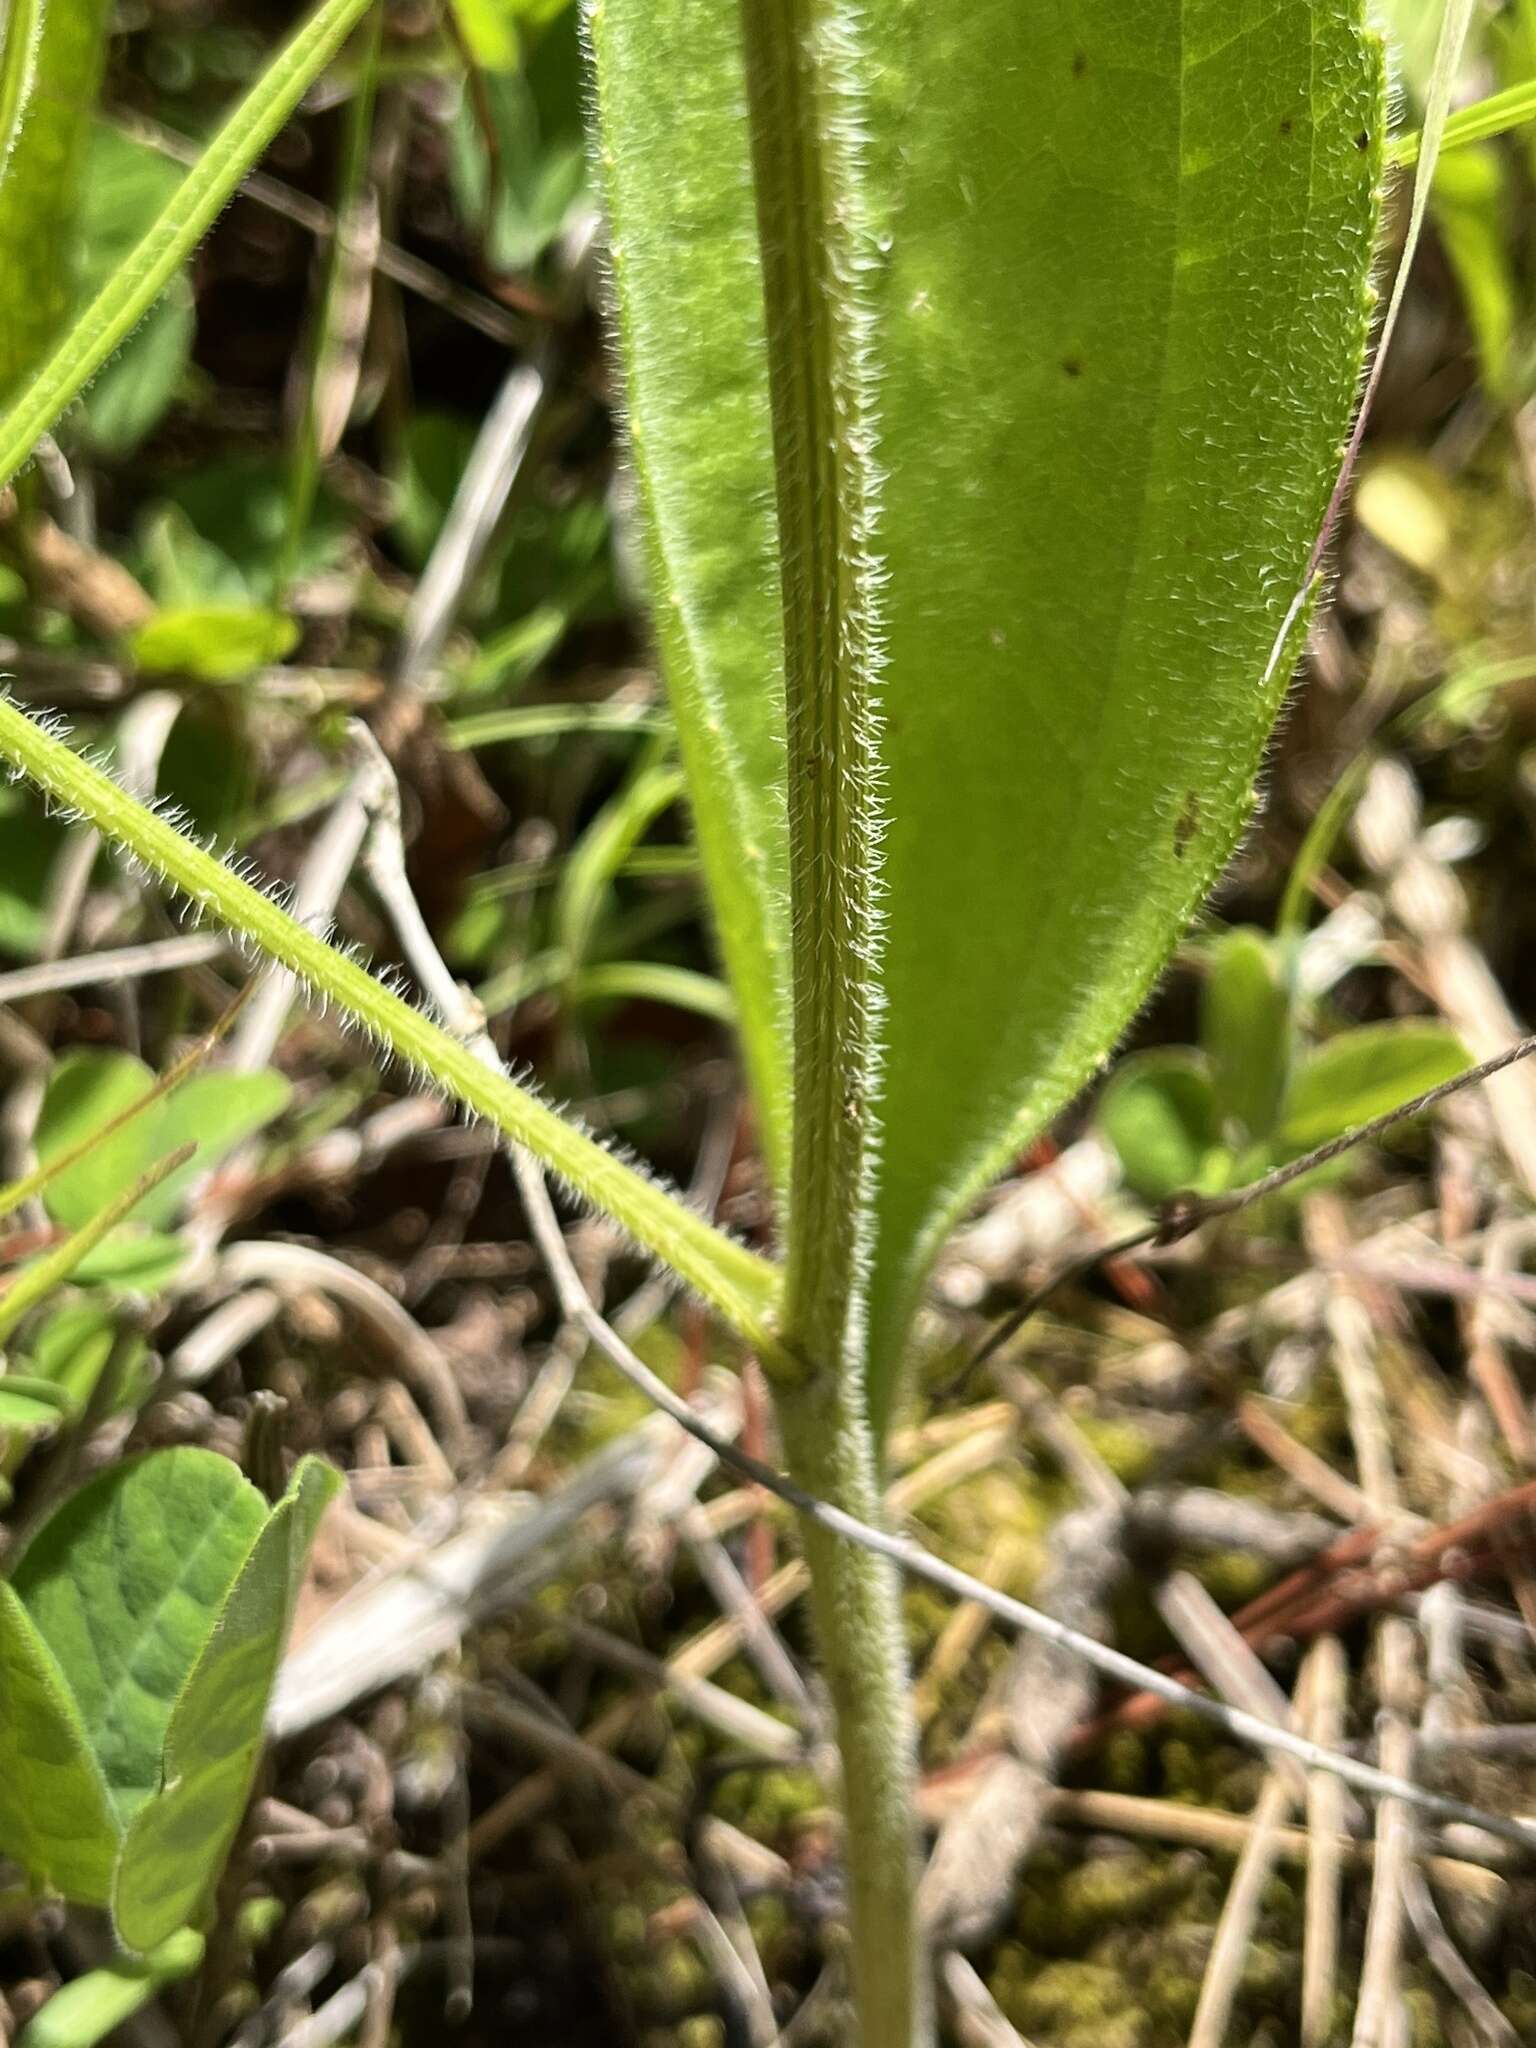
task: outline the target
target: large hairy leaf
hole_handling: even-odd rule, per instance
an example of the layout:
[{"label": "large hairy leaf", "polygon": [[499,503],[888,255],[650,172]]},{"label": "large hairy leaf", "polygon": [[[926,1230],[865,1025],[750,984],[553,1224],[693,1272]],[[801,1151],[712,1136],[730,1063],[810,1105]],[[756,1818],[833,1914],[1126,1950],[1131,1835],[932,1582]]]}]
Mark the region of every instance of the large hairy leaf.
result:
[{"label": "large hairy leaf", "polygon": [[[869,137],[851,213],[871,224],[857,276],[884,483],[870,540],[882,574],[883,1092],[870,1313],[875,1402],[887,1393],[923,1275],[954,1215],[988,1174],[1067,1103],[1109,1051],[1235,845],[1295,652],[1298,603],[1346,431],[1365,344],[1384,117],[1380,51],[1351,0],[1087,0],[970,12],[901,0],[802,10],[855,85],[845,113]],[[786,838],[764,769],[780,739],[778,584],[762,323],[739,44],[715,0],[599,0],[590,15],[629,411],[659,626],[726,956],[747,1018],[784,1003]],[[731,835],[746,792],[757,806],[752,867]]]}]

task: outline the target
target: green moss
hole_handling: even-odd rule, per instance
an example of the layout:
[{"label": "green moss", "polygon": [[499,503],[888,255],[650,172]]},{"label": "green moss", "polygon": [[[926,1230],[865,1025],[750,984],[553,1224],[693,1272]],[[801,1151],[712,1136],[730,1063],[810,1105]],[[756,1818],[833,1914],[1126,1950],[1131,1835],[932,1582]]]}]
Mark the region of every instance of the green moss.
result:
[{"label": "green moss", "polygon": [[1121,1482],[1132,1489],[1148,1481],[1157,1448],[1146,1432],[1124,1419],[1079,1415],[1073,1417],[1084,1438]]},{"label": "green moss", "polygon": [[1112,1928],[1134,1924],[1159,1915],[1188,1892],[1193,1873],[1191,1860],[1180,1857],[1156,1858],[1136,1853],[1093,1858],[1070,1867],[1047,1852],[1033,1857],[1019,1894],[1016,1922],[1020,1935],[1035,1949],[1059,1952],[1083,1948]]}]

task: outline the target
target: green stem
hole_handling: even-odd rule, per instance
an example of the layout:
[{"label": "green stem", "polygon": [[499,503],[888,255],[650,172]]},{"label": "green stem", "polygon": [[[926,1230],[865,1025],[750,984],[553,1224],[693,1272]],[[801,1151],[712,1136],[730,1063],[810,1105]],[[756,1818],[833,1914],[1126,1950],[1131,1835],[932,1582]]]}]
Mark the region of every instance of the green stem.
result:
[{"label": "green stem", "polygon": [[[801,1485],[866,1520],[878,1515],[877,1451],[866,1404],[865,1296],[876,1148],[877,1029],[873,993],[878,952],[877,576],[872,556],[876,420],[863,278],[871,252],[858,138],[864,131],[858,22],[841,0],[740,0],[764,293],[784,619],[794,1030],[794,1102],[784,1304],[785,1345],[803,1364],[798,1380],[776,1385],[787,1463]],[[807,1524],[804,1536],[822,1659],[833,1697],[842,1760],[854,1984],[864,2048],[907,2048],[928,2034],[913,1889],[912,1738],[896,1576],[888,1564]]]},{"label": "green stem", "polygon": [[536,1156],[695,1289],[752,1345],[765,1347],[770,1360],[783,1359],[774,1323],[780,1279],[774,1266],[723,1235],[673,1195],[603,1148],[522,1087],[483,1066],[472,1051],[383,985],[353,960],[289,916],[264,894],[136,799],[0,696],[0,756],[16,765],[51,798],[70,809],[179,890],[219,925],[246,939],[294,973],[322,1000],[332,1001],[393,1053]]},{"label": "green stem", "polygon": [[[929,2039],[926,1961],[915,1921],[914,1738],[903,1639],[899,1573],[889,1561],[803,1518],[801,1526],[821,1668],[831,1695],[841,1765],[853,1985],[863,2048],[910,2048]],[[867,1522],[880,1523],[882,1513],[873,1442],[858,1385],[845,1377],[819,1375],[803,1386],[776,1389],[776,1406],[786,1463],[800,1486]]]}]

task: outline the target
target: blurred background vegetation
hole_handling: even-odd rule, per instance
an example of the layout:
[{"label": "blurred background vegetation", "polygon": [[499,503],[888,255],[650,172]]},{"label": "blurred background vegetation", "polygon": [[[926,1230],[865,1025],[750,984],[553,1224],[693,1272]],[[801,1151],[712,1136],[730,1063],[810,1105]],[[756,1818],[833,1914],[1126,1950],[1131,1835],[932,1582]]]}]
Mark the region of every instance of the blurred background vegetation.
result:
[{"label": "blurred background vegetation", "polygon": [[[794,2040],[839,2039],[837,1857],[823,1785],[793,1756],[810,1703],[791,1529],[767,1503],[679,1452],[559,1322],[496,1148],[323,1018],[295,1009],[172,1099],[158,1149],[194,1131],[214,1176],[169,1181],[13,1342],[0,1468],[15,1533],[75,1474],[139,1446],[196,1441],[247,1460],[318,1449],[350,1472],[302,1618],[310,1650],[200,1968],[88,2008],[56,1996],[111,1961],[100,1927],[0,1888],[0,2031],[83,2045],[111,2023],[140,2048],[436,2038],[734,2048],[772,2019]],[[1440,1787],[1504,1812],[1536,1808],[1536,1596],[1526,1484],[1536,1473],[1536,1072],[1176,1257],[1095,1270],[1054,1299],[991,1384],[936,1398],[979,1330],[1168,1189],[1277,1145],[1285,1075],[1334,1046],[1323,1122],[1377,1108],[1385,1041],[1346,1034],[1412,1020],[1389,1072],[1398,1093],[1440,1077],[1450,1041],[1491,1054],[1536,1016],[1536,124],[1446,154],[1336,559],[1336,591],[1268,767],[1265,809],[1217,902],[1134,1033],[1134,1060],[989,1195],[939,1275],[931,1373],[896,1443],[897,1496],[936,1548],[1149,1658],[1171,1648],[1152,1587],[1185,1566],[1231,1610],[1324,1540],[1386,1520],[1400,1549],[1315,1580],[1307,1632],[1342,1646],[1336,1734],[1367,1744],[1379,1709],[1422,1724],[1418,1765]],[[368,721],[400,777],[412,883],[438,941],[507,1054],[754,1239],[771,1227],[695,873],[665,707],[638,618],[601,303],[600,235],[584,174],[579,22],[568,0],[394,0],[352,45],[0,515],[0,669],[151,790],[389,963],[390,927],[326,832],[346,810],[353,718]],[[1061,2048],[1169,2048],[1190,2038],[1235,1860],[1265,1769],[1191,1721],[1074,1721],[1049,1759],[1059,1786],[982,1889],[970,1959],[943,1978],[954,2040]],[[14,784],[0,790],[0,1179],[108,1118],[224,1009],[245,971],[214,936],[185,934],[159,894]],[[1327,1999],[1304,2014],[1304,1868],[1288,1848],[1255,1899],[1224,2039],[1359,2044],[1361,1967],[1418,2047],[1536,2040],[1536,1878],[1466,1841],[1429,1842],[1454,1866],[1422,1915],[1371,1945],[1372,1871],[1345,1873]],[[297,10],[271,0],[122,0],[86,160],[82,226],[51,282],[65,303],[108,273]],[[955,1816],[997,1753],[1017,1664],[1011,1644],[922,1591],[909,1599],[931,1821]],[[765,1412],[753,1376],[598,1224],[573,1224],[573,1249],[643,1352],[762,1450]],[[142,1169],[138,1140],[110,1147],[0,1235],[0,1264],[17,1271]],[[1536,80],[1536,0],[1479,8],[1458,100]],[[371,1597],[450,1555],[473,1589],[413,1639]],[[1415,127],[1440,18],[1433,0],[1392,0],[1403,130]],[[1142,1504],[1086,1586],[1059,1518],[1121,1487]],[[1232,1080],[1220,976],[1242,984],[1237,1124],[1200,1091]],[[1463,1564],[1471,1585],[1451,1631],[1404,1601]],[[383,1643],[377,1676],[330,1697],[316,1674]],[[1482,1511],[1479,1536],[1421,1569],[1413,1545]],[[541,1501],[549,1526],[508,1566],[495,1543]],[[1224,1509],[1269,1512],[1264,1541]]]}]

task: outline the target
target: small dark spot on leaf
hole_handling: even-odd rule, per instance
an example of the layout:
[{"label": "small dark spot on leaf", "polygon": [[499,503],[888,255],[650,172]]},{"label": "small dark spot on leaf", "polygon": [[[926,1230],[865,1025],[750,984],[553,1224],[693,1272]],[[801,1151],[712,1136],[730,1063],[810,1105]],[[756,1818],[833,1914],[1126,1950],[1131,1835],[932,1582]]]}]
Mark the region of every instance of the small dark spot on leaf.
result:
[{"label": "small dark spot on leaf", "polygon": [[1174,827],[1173,850],[1176,859],[1182,860],[1198,828],[1200,820],[1200,805],[1198,793],[1192,790],[1186,793],[1184,806]]},{"label": "small dark spot on leaf", "polygon": [[1072,72],[1075,77],[1082,77],[1088,69],[1088,58],[1086,52],[1078,49],[1074,54],[1072,61]]},{"label": "small dark spot on leaf", "polygon": [[1279,126],[1279,131],[1282,136],[1288,136],[1293,132],[1294,126],[1293,118],[1288,115],[1281,119]]},{"label": "small dark spot on leaf", "polygon": [[1369,149],[1371,142],[1370,130],[1362,129],[1355,138],[1355,147],[1363,153]]},{"label": "small dark spot on leaf", "polygon": [[1064,374],[1070,378],[1079,378],[1083,372],[1083,365],[1081,360],[1073,355],[1062,359],[1061,367]]}]

